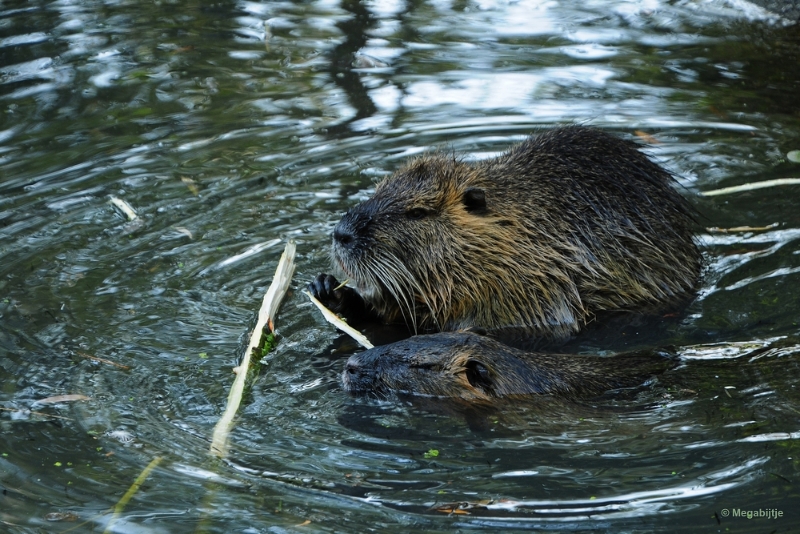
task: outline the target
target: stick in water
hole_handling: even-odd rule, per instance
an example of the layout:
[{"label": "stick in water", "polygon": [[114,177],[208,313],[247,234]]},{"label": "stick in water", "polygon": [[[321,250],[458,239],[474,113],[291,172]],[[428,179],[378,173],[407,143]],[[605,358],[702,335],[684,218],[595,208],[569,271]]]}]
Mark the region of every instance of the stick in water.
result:
[{"label": "stick in water", "polygon": [[155,457],[143,470],[123,496],[114,507],[112,516],[103,533],[106,534],[113,532],[113,528],[114,524],[117,520],[127,504],[133,496],[139,489],[154,468],[161,462],[162,458],[160,457]]},{"label": "stick in water", "polygon": [[259,311],[258,319],[241,363],[236,372],[236,376],[229,395],[225,411],[215,427],[210,450],[211,454],[223,458],[227,452],[229,434],[233,424],[233,419],[241,403],[252,352],[260,346],[264,329],[268,327],[270,332],[274,331],[273,319],[281,302],[287,291],[295,269],[294,262],[296,247],[294,241],[289,241],[280,259],[272,282],[262,301],[262,305]]},{"label": "stick in water", "polygon": [[111,196],[108,201],[119,209],[128,217],[129,221],[132,221],[138,218],[136,211],[125,201],[115,196]]},{"label": "stick in water", "polygon": [[308,291],[303,291],[320,310],[327,321],[335,326],[340,330],[348,334],[362,346],[368,349],[373,348],[373,346],[367,338],[359,331],[349,325],[326,307]]},{"label": "stick in water", "polygon": [[736,186],[729,187],[701,192],[701,196],[714,196],[730,194],[764,188],[787,185],[800,185],[800,178],[784,178],[780,179],[768,180],[764,181],[748,183]]}]

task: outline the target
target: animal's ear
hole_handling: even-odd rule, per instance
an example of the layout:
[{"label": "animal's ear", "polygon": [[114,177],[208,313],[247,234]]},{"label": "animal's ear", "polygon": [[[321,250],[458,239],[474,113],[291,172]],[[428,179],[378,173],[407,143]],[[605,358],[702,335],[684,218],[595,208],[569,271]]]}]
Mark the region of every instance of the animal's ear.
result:
[{"label": "animal's ear", "polygon": [[476,187],[471,187],[464,192],[463,199],[464,206],[469,213],[479,214],[486,211],[486,199],[484,190]]},{"label": "animal's ear", "polygon": [[491,391],[493,385],[489,370],[487,367],[477,360],[470,359],[465,365],[466,371],[466,377],[469,383],[474,387],[482,390],[488,393]]}]

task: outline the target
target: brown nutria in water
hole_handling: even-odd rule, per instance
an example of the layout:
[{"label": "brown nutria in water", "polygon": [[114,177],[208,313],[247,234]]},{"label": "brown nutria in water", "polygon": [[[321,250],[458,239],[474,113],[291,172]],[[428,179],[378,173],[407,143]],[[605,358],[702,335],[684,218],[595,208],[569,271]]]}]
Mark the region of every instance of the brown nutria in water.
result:
[{"label": "brown nutria in water", "polygon": [[333,275],[321,274],[309,286],[314,296],[355,323],[375,319],[388,323],[404,321],[415,332],[453,331],[478,326],[502,337],[563,339],[579,331],[596,313],[607,310],[650,311],[678,303],[691,294],[699,278],[701,258],[692,236],[693,211],[673,186],[673,176],[638,150],[638,145],[589,127],[571,126],[550,130],[527,140],[495,158],[470,164],[450,154],[435,153],[419,157],[377,185],[374,196],[347,211],[333,233],[333,262],[356,287],[340,287]]},{"label": "brown nutria in water", "polygon": [[521,395],[548,394],[563,396],[595,396],[612,389],[639,386],[653,376],[673,367],[675,363],[664,356],[643,352],[622,354],[611,357],[598,357],[562,354],[558,355],[524,352],[472,332],[455,332],[414,336],[405,340],[371,349],[350,357],[342,374],[343,388],[351,393],[385,396],[392,392],[443,397],[451,397],[471,401]]}]

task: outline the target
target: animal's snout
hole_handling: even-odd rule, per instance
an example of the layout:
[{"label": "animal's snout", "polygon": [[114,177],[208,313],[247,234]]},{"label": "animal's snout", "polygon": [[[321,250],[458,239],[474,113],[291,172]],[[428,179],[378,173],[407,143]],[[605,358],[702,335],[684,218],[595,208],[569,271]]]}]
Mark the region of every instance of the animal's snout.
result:
[{"label": "animal's snout", "polygon": [[359,367],[358,363],[357,363],[351,359],[346,364],[345,369],[345,373],[349,375],[357,375],[359,371]]},{"label": "animal's snout", "polygon": [[355,236],[351,229],[341,223],[337,224],[334,230],[333,235],[334,240],[341,245],[347,247],[351,246],[355,240]]},{"label": "animal's snout", "polygon": [[372,221],[372,217],[368,213],[364,213],[358,205],[356,207],[348,211],[337,224],[334,229],[333,236],[335,243],[346,248],[354,248],[360,239],[368,235],[368,230]]}]

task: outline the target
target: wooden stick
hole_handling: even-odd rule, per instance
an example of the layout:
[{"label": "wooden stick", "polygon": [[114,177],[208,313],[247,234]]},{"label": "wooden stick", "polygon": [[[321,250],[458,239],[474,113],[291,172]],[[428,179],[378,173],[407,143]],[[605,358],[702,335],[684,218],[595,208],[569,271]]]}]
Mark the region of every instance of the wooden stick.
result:
[{"label": "wooden stick", "polygon": [[162,459],[161,457],[155,457],[144,469],[135,480],[128,490],[114,507],[112,516],[103,533],[107,534],[112,532],[112,527],[127,504],[133,496],[139,489],[154,468],[159,464]]},{"label": "wooden stick", "polygon": [[728,228],[712,227],[706,228],[706,231],[713,233],[731,233],[754,232],[766,231],[775,228],[779,226],[779,223],[773,223],[766,226],[756,227],[748,226],[744,226]]},{"label": "wooden stick", "polygon": [[715,196],[735,193],[763,188],[785,185],[800,185],[800,178],[781,178],[783,179],[766,180],[766,181],[746,183],[741,185],[706,191],[699,193],[703,196]]},{"label": "wooden stick", "polygon": [[233,426],[233,419],[241,403],[252,353],[260,346],[264,328],[268,327],[270,332],[274,331],[273,319],[280,303],[287,291],[295,269],[294,260],[296,249],[294,241],[290,240],[287,244],[276,269],[275,275],[271,284],[263,299],[258,315],[257,322],[240,365],[235,371],[236,375],[228,397],[227,404],[224,412],[214,429],[210,450],[210,454],[222,458],[227,454],[229,433]]},{"label": "wooden stick", "polygon": [[6,408],[0,407],[0,410],[5,411],[17,413],[30,414],[37,415],[45,417],[55,418],[65,420],[72,420],[66,417],[35,411],[24,409],[16,409]]},{"label": "wooden stick", "polygon": [[138,218],[136,211],[125,201],[112,195],[108,201],[119,209],[128,217],[129,221],[132,221]]},{"label": "wooden stick", "polygon": [[89,359],[114,366],[127,370],[131,367],[121,364],[85,353],[84,352],[76,351],[76,354],[85,358]]},{"label": "wooden stick", "polygon": [[359,344],[368,349],[374,348],[373,346],[367,338],[357,330],[349,325],[335,314],[323,305],[319,300],[312,296],[310,292],[304,290],[303,292],[310,298],[311,302],[318,307],[327,321],[332,324],[340,330],[346,333],[356,340]]}]

